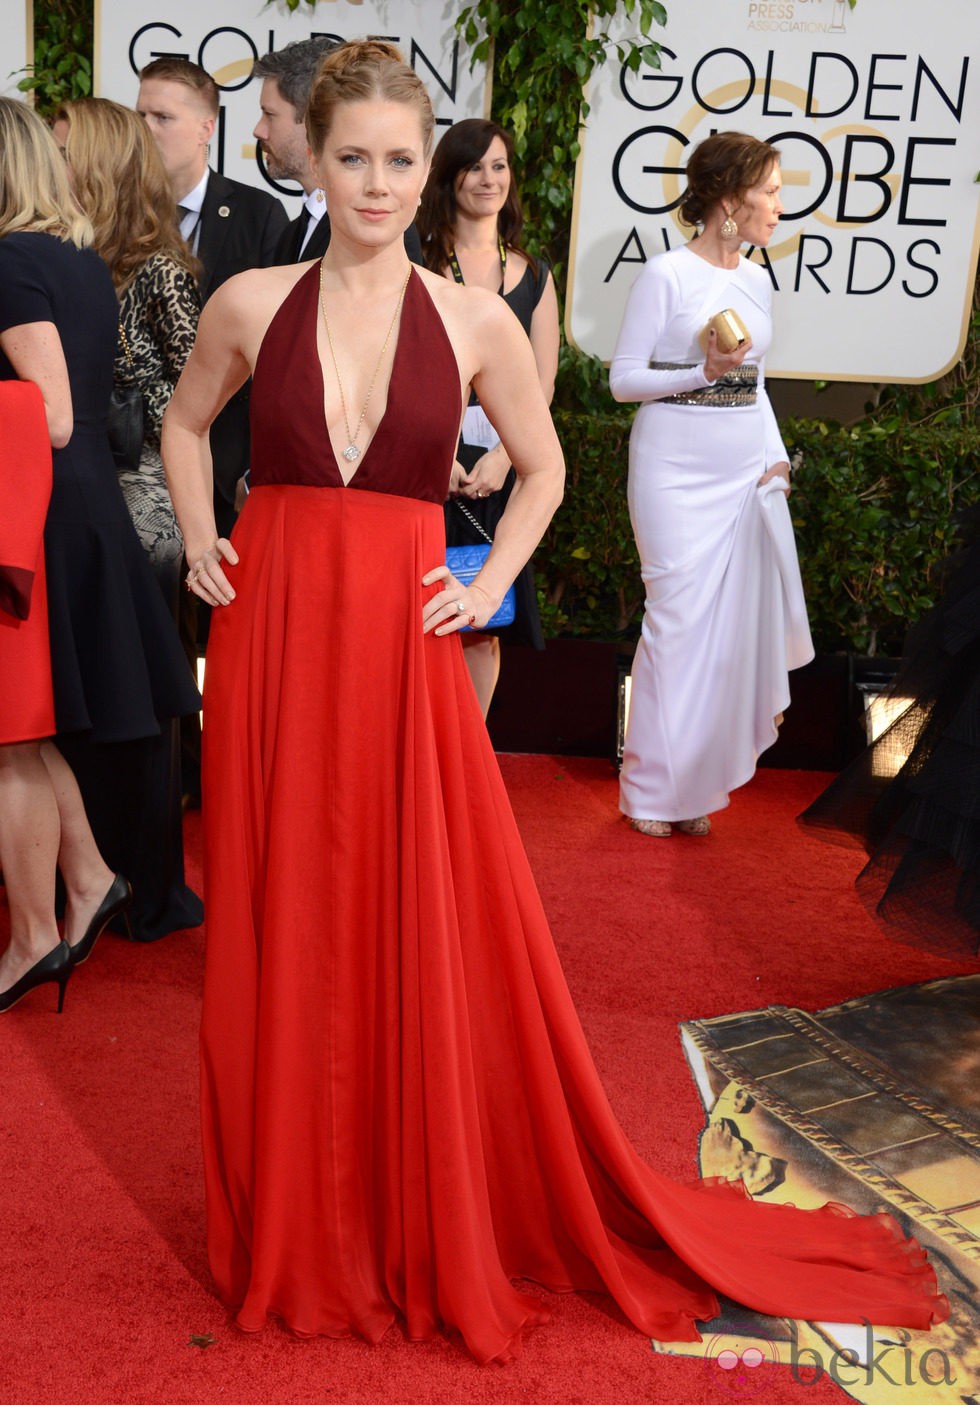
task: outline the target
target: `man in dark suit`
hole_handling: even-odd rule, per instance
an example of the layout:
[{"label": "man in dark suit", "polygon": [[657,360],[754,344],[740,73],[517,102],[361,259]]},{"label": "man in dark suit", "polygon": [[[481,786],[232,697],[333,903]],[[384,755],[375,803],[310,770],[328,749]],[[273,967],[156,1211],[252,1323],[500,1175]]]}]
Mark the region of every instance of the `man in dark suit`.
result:
[{"label": "man in dark suit", "polygon": [[[296,180],[305,192],[303,208],[279,240],[274,262],[284,264],[321,257],[330,242],[330,222],[322,190],[316,186],[310,168],[305,115],[313,82],[322,58],[339,46],[337,39],[321,36],[289,43],[282,49],[268,53],[253,64],[252,76],[263,79],[260,99],[261,115],[253,133],[261,145],[268,174],[275,180]],[[405,234],[406,250],[413,261],[421,263],[421,250],[417,232],[413,224]]]},{"label": "man in dark suit", "polygon": [[[137,111],[144,117],[153,135],[174,188],[183,235],[203,265],[200,286],[203,302],[230,277],[247,269],[269,266],[276,262],[276,248],[289,223],[280,201],[272,194],[228,178],[208,167],[208,148],[217,122],[219,92],[211,76],[200,66],[182,58],[164,57],[151,62],[141,71]],[[236,484],[248,468],[248,386],[234,397],[217,418],[211,432],[216,517],[219,534],[227,535],[234,521]]]},{"label": "man in dark suit", "polygon": [[[181,232],[202,265],[199,288],[204,302],[228,279],[239,272],[276,263],[276,248],[289,222],[282,204],[272,194],[228,178],[208,166],[208,152],[219,112],[219,93],[213,78],[200,66],[180,57],[161,57],[142,69],[136,110],[143,116],[156,142],[174,190]],[[219,536],[228,536],[236,518],[236,488],[247,472],[249,460],[249,382],[245,383],[216,417],[210,432],[215,516]],[[196,715],[182,722],[182,782],[186,805],[200,802],[200,734]],[[207,612],[182,592],[181,635],[192,669],[203,650],[207,629]]]}]

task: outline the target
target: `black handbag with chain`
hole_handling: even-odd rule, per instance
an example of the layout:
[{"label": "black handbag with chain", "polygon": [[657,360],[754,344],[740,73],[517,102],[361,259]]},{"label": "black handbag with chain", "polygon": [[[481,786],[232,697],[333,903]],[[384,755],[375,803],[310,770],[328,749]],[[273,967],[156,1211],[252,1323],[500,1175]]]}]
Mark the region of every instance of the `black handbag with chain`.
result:
[{"label": "black handbag with chain", "polygon": [[[143,394],[137,385],[122,387],[114,387],[110,397],[107,421],[108,436],[117,471],[139,469],[145,436],[146,409]],[[119,334],[127,360],[131,368],[134,364],[125,329],[120,321]]]}]

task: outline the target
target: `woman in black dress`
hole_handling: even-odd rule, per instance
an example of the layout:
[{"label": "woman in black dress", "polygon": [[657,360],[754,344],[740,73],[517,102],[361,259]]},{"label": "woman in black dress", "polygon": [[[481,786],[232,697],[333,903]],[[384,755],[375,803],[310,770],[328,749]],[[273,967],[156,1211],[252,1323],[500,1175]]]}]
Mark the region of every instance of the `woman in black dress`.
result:
[{"label": "woman in black dress", "polygon": [[[119,470],[118,481],[135,529],[172,615],[177,619],[182,541],[164,476],[159,444],[162,417],[194,342],[200,310],[196,263],[177,229],[172,187],[146,123],[135,112],[107,99],[87,98],[61,105],[52,132],[64,152],[74,192],[94,229],[93,247],[108,267],[118,300],[119,338],[114,368],[115,387],[139,386],[145,408],[145,437],[138,466]],[[117,747],[92,746],[86,739],[72,745],[71,756],[101,848],[133,882],[135,899],[130,918],[132,936],[139,940],[155,940],[174,930],[200,925],[204,905],[184,881],[179,722],[172,717],[156,735],[127,743],[124,756]]]},{"label": "woman in black dress", "polygon": [[[46,126],[23,103],[0,97],[0,379],[29,379],[42,386],[53,447],[53,489],[44,532],[56,734],[57,744],[75,737],[122,744],[160,734],[161,720],[196,710],[200,703],[173,624],[125,508],[108,445],[106,423],[118,322],[118,305],[107,269],[91,248],[91,228],[72,200],[61,155]],[[45,868],[52,909],[48,935],[53,942],[54,864],[59,859],[67,890],[65,933],[76,963],[85,958],[103,927],[130,904],[129,885],[97,856],[88,861],[85,881],[70,875],[64,863],[66,848],[78,847],[84,815],[74,778],[56,746],[41,747],[48,781],[34,767],[34,785],[39,804],[57,803],[59,831],[47,844]]]},{"label": "woman in black dress", "polygon": [[[436,147],[417,222],[426,266],[450,279],[501,293],[529,336],[545,398],[550,404],[557,370],[559,339],[557,296],[549,268],[521,247],[523,215],[512,173],[514,150],[511,136],[494,121],[467,118],[451,127]],[[492,538],[515,481],[515,474],[501,441],[473,393],[465,415],[445,516],[448,545],[473,545]],[[500,669],[500,639],[492,631],[464,634],[464,654],[483,712],[487,714]],[[543,648],[532,566],[529,562],[515,583],[517,611],[514,625],[506,628],[505,638]]]}]

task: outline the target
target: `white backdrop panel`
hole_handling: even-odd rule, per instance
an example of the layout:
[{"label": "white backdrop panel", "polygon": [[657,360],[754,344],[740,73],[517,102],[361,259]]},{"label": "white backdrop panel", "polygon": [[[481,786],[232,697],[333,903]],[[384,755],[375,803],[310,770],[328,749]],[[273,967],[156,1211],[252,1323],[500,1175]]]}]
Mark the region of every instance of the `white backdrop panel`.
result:
[{"label": "white backdrop panel", "polygon": [[343,40],[371,36],[395,41],[427,85],[436,114],[438,132],[460,118],[484,115],[488,94],[488,73],[483,64],[470,72],[468,53],[455,34],[454,22],[461,6],[458,0],[323,0],[313,9],[305,3],[292,13],[281,0],[267,6],[262,0],[96,0],[95,93],[132,106],[136,102],[139,69],[156,57],[175,53],[197,62],[215,77],[221,91],[222,112],[211,155],[212,164],[231,178],[277,191],[291,216],[298,210],[299,186],[272,182],[257,162],[253,130],[259,115],[260,82],[249,77],[254,59],[289,42],[324,34]]},{"label": "white backdrop panel", "polygon": [[17,90],[17,83],[24,75],[23,71],[32,51],[32,0],[5,0],[0,6],[0,95],[17,99],[25,96]]},{"label": "white backdrop panel", "polygon": [[[687,151],[713,130],[741,130],[773,142],[781,151],[786,213],[765,257],[776,290],[774,343],[768,359],[769,374],[802,378],[897,381],[932,380],[954,364],[962,353],[977,262],[980,72],[978,0],[945,0],[931,8],[920,0],[859,0],[854,10],[839,0],[670,0],[667,27],[655,33],[663,44],[662,69],[629,74],[613,57],[591,82],[591,109],[577,174],[567,331],[575,344],[607,361],[613,351],[627,293],[643,260],[691,236],[676,217]],[[614,33],[639,38],[623,20]]]}]

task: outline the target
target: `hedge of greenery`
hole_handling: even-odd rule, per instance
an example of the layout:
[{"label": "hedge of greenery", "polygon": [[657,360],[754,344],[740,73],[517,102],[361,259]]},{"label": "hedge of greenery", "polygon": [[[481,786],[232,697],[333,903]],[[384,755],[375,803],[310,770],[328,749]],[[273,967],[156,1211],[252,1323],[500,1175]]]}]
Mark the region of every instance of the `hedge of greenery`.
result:
[{"label": "hedge of greenery", "polygon": [[[975,427],[863,423],[855,427],[798,419],[781,425],[787,448],[797,464],[790,500],[815,644],[820,651],[848,649],[861,654],[899,653],[908,625],[933,603],[936,593],[935,567],[952,549],[956,511],[980,500],[980,431]],[[534,559],[547,633],[609,639],[634,637],[640,624],[643,594],[626,501],[627,454],[631,416],[618,413],[585,415],[557,409],[554,417],[566,455],[568,475],[565,500]]]}]

